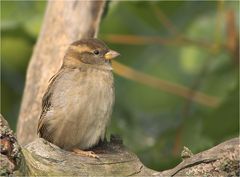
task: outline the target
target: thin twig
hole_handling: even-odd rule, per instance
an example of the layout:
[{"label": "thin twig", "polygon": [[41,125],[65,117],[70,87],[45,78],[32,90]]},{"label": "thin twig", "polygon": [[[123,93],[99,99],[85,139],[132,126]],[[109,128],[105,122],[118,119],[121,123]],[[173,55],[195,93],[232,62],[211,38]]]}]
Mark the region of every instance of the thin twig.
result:
[{"label": "thin twig", "polygon": [[219,99],[215,97],[206,95],[206,94],[196,91],[181,85],[169,82],[170,81],[163,80],[138,71],[120,63],[115,61],[113,61],[113,63],[114,71],[119,75],[128,79],[147,85],[161,90],[172,94],[180,96],[206,106],[213,107],[217,107],[219,104]]},{"label": "thin twig", "polygon": [[236,23],[236,13],[235,15],[234,10],[230,9],[229,11],[228,9],[226,16],[227,14],[226,28],[227,38],[226,47],[230,53],[233,58],[233,62],[236,67],[240,66],[239,65],[239,36],[238,29]]},{"label": "thin twig", "polygon": [[150,3],[153,10],[155,14],[155,15],[159,21],[169,32],[173,34],[178,35],[178,32],[176,27],[175,26],[169,19],[161,9],[152,2]]},{"label": "thin twig", "polygon": [[[149,44],[166,45],[183,46],[190,45],[194,45],[198,47],[201,47],[208,50],[211,54],[214,49],[215,51],[215,45],[206,41],[199,41],[188,38],[183,36],[179,36],[175,38],[170,39],[168,38],[163,38],[159,36],[144,36],[134,35],[114,34],[110,34],[106,35],[103,35],[102,38],[106,41],[112,43],[120,44],[135,45],[149,45]],[[224,46],[219,46],[222,47]]]},{"label": "thin twig", "polygon": [[220,48],[222,38],[221,35],[221,26],[223,17],[222,17],[224,9],[224,1],[222,0],[218,0],[217,5],[216,23],[215,28],[215,44],[216,48],[215,49],[217,53]]}]

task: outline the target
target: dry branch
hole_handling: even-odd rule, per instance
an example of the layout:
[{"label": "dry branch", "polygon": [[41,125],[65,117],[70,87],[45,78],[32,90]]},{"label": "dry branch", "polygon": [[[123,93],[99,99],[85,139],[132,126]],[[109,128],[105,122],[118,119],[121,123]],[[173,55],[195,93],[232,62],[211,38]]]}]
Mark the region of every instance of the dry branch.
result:
[{"label": "dry branch", "polygon": [[161,172],[157,172],[146,167],[142,164],[138,157],[127,149],[118,138],[112,138],[110,142],[103,144],[95,149],[95,152],[99,154],[99,159],[77,156],[69,152],[63,150],[43,139],[38,138],[33,142],[22,148],[22,151],[21,151],[15,138],[13,142],[10,137],[13,137],[12,131],[8,126],[5,119],[1,116],[0,119],[0,125],[1,145],[8,143],[9,145],[7,149],[2,145],[0,149],[1,154],[0,159],[1,163],[0,176],[12,174],[18,176],[51,176],[55,175],[62,176],[187,176],[239,176],[239,164],[240,160],[239,153],[239,138],[232,139],[201,153],[194,155],[184,151],[184,160],[179,165],[172,169]]},{"label": "dry branch", "polygon": [[175,84],[165,80],[163,80],[138,71],[131,68],[115,61],[113,61],[113,66],[117,74],[126,78],[136,81],[140,83],[145,84],[154,88],[160,89],[166,92],[171,93],[189,100],[194,101],[200,104],[211,107],[216,107],[218,106],[220,101],[216,98],[212,96],[209,96],[205,94],[186,87],[182,85]]}]

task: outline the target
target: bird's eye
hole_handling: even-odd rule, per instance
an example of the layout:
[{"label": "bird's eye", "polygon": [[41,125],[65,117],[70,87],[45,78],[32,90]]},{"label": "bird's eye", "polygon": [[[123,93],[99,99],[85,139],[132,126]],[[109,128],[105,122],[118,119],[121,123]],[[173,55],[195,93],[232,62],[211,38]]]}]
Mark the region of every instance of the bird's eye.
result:
[{"label": "bird's eye", "polygon": [[99,50],[95,50],[92,52],[96,55],[98,55],[100,53]]}]

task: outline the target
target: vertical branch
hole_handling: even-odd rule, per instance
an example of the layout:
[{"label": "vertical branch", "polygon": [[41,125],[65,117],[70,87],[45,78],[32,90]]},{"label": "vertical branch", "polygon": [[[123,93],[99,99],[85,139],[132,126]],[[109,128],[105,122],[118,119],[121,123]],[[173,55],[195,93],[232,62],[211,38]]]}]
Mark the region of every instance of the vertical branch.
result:
[{"label": "vertical branch", "polygon": [[226,14],[226,29],[227,37],[226,46],[228,50],[233,58],[233,62],[236,67],[240,66],[239,65],[239,34],[238,29],[236,25],[236,15],[232,9],[229,9]]},{"label": "vertical branch", "polygon": [[216,18],[215,33],[215,44],[216,50],[219,50],[220,48],[221,43],[222,39],[221,34],[221,26],[222,22],[221,24],[223,18],[222,15],[223,17],[224,7],[224,1],[222,0],[218,0],[217,3],[217,11]]},{"label": "vertical branch", "polygon": [[51,76],[60,68],[65,51],[68,45],[72,42],[79,39],[89,37],[97,37],[98,28],[105,3],[105,0],[99,1],[75,1],[49,1],[47,7],[42,29],[28,67],[25,88],[18,121],[17,132],[18,139],[21,144],[25,144],[30,142],[36,138],[36,128],[41,109],[41,103],[42,97],[48,85],[48,82]]}]

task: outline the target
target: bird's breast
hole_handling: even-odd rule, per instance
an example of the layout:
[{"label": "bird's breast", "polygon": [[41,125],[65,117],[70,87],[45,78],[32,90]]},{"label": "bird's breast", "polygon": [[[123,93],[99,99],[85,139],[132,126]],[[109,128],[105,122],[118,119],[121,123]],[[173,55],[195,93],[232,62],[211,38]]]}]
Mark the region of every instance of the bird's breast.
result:
[{"label": "bird's breast", "polygon": [[[52,111],[58,112],[58,117],[52,120],[53,124],[58,126],[56,133],[56,139],[58,142],[60,138],[63,143],[64,141],[63,146],[67,148],[67,146],[71,147],[77,144],[83,149],[90,147],[98,142],[100,138],[104,138],[105,129],[110,119],[110,116],[112,112],[112,108],[114,101],[114,97],[113,76],[111,71],[107,71],[94,69],[83,70],[79,69],[74,69],[76,70],[66,72],[59,79],[58,85],[56,85],[53,97],[54,102],[53,103],[54,110]],[[67,137],[64,135],[67,133]]]}]

